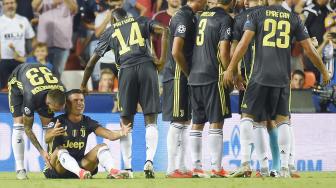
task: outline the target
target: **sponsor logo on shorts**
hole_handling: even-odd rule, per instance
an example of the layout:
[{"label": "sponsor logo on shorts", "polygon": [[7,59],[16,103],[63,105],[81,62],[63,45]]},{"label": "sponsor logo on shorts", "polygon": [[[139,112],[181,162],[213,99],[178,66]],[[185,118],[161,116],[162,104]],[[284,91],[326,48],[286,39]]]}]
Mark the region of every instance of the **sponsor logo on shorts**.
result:
[{"label": "sponsor logo on shorts", "polygon": [[30,115],[31,114],[31,110],[27,107],[24,107],[24,111],[26,115]]}]

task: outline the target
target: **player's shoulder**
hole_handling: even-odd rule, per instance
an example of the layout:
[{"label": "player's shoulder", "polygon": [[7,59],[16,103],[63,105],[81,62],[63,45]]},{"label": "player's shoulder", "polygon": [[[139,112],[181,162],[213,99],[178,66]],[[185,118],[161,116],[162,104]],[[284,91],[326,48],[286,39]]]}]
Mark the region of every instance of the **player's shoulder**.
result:
[{"label": "player's shoulder", "polygon": [[172,21],[179,22],[180,20],[189,19],[193,16],[194,16],[194,15],[191,8],[189,6],[185,5],[186,6],[183,6],[176,12],[172,18]]}]

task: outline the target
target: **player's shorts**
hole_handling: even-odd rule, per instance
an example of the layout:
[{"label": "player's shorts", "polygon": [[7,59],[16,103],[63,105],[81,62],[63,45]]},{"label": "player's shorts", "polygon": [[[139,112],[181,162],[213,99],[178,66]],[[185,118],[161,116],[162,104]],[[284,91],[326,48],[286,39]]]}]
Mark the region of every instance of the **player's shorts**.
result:
[{"label": "player's shorts", "polygon": [[175,76],[176,78],[163,83],[162,106],[162,115],[163,121],[168,121],[172,122],[176,121],[187,121],[191,120],[191,109],[189,91],[188,81],[187,79],[181,71],[178,71],[177,75]]},{"label": "player's shorts", "polygon": [[206,85],[198,86],[191,86],[191,94],[192,118],[193,124],[203,124],[207,122],[212,123],[219,123],[224,121],[224,119],[232,117],[231,112],[230,97],[229,95],[230,91],[226,90],[223,85],[222,85],[217,82]]},{"label": "player's shorts", "polygon": [[121,113],[119,114],[123,117],[127,117],[135,115],[138,103],[140,103],[144,115],[151,114],[156,114],[160,112],[160,103],[159,92],[158,75],[157,70],[152,62],[148,62],[129,67],[120,69],[119,74],[119,82],[118,103]]},{"label": "player's shorts", "polygon": [[[13,117],[18,117],[23,116],[24,107],[23,104],[23,96],[21,93],[20,88],[22,91],[23,86],[21,82],[18,81],[14,75],[15,74],[12,74],[9,79],[8,84],[8,90],[9,88],[8,95],[9,107]],[[41,116],[48,118],[52,118],[54,117],[54,113],[49,110],[46,104],[45,106],[36,110],[37,113]]]},{"label": "player's shorts", "polygon": [[[253,81],[250,81],[246,89],[246,90],[241,107],[243,113],[255,116],[255,121],[262,121],[270,119],[273,120],[275,119],[276,115],[289,116],[289,107],[290,87],[275,87],[264,86],[257,83]],[[263,115],[264,112],[267,115]]]},{"label": "player's shorts", "polygon": [[[78,176],[75,174],[67,170],[66,169],[65,173],[61,174],[57,173],[56,170],[48,168],[46,168],[43,172],[46,178],[49,179],[78,179]],[[93,172],[93,173],[90,174],[93,175],[97,174],[98,170],[98,166]],[[81,164],[80,162],[77,164]]]}]

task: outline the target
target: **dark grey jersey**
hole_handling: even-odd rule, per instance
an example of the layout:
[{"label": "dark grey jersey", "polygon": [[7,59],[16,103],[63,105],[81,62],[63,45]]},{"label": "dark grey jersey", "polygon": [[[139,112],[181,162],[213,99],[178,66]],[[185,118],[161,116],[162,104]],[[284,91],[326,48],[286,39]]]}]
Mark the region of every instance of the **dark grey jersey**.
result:
[{"label": "dark grey jersey", "polygon": [[225,72],[218,57],[219,49],[219,42],[225,40],[230,41],[232,36],[231,33],[232,29],[233,19],[221,8],[216,7],[202,13],[197,20],[197,28],[196,45],[194,46],[191,70],[189,77],[189,85],[206,85],[214,82],[218,82],[219,74]]},{"label": "dark grey jersey", "polygon": [[252,66],[252,72],[251,79],[253,79],[259,84],[272,87],[284,87],[288,86],[290,78],[290,70],[291,42],[294,36],[298,42],[309,38],[307,30],[304,26],[298,15],[290,11],[290,9],[285,2],[281,5],[275,5],[261,8],[249,15],[244,27],[244,30],[255,31],[255,58],[254,63]]}]

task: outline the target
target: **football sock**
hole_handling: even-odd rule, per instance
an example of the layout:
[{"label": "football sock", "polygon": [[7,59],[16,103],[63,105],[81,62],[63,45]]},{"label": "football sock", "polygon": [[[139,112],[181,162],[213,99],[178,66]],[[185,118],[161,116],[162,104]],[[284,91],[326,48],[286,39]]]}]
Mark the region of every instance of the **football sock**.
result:
[{"label": "football sock", "polygon": [[278,131],[279,135],[278,136],[278,140],[280,153],[281,167],[283,168],[287,168],[288,170],[288,164],[290,149],[290,136],[289,125],[286,121],[286,123],[282,123],[278,125]]},{"label": "football sock", "polygon": [[146,127],[146,137],[145,135],[146,141],[146,161],[148,161],[148,160],[153,162],[154,157],[157,149],[158,141],[158,132],[157,125],[155,124],[148,124]]},{"label": "football sock", "polygon": [[178,151],[179,148],[180,150],[179,144],[179,140],[183,131],[184,126],[182,124],[176,123],[171,123],[168,131],[167,140],[167,144],[168,160],[168,164],[167,173],[170,173],[177,169],[176,166],[176,158]]},{"label": "football sock", "polygon": [[120,139],[120,144],[122,156],[124,163],[124,169],[132,169],[132,137],[132,133],[129,133],[128,135],[121,138]]},{"label": "football sock", "polygon": [[195,169],[202,169],[201,154],[202,156],[202,131],[196,130],[191,130],[190,133],[190,141],[191,153],[191,157],[194,170]]},{"label": "football sock", "polygon": [[289,125],[290,139],[290,150],[289,161],[289,165],[293,166],[295,169],[295,141],[294,130],[292,125]]},{"label": "football sock", "polygon": [[24,138],[24,125],[22,124],[15,124],[13,125],[12,142],[12,146],[15,160],[16,166],[16,170],[20,170],[24,169],[24,151],[25,147]]},{"label": "football sock", "polygon": [[275,170],[280,171],[280,157],[278,141],[278,130],[275,126],[275,128],[271,128],[268,132],[270,141],[270,145],[272,156],[272,169]]},{"label": "football sock", "polygon": [[221,170],[222,166],[221,167],[223,148],[223,133],[222,129],[214,129],[210,128],[209,131],[209,150],[211,162],[211,169],[214,170],[218,171]]},{"label": "football sock", "polygon": [[241,163],[251,162],[250,161],[250,157],[252,148],[253,138],[253,120],[249,118],[242,118],[240,122],[240,135],[241,153],[242,158]]},{"label": "football sock", "polygon": [[81,168],[80,169],[79,165],[75,159],[70,155],[68,151],[64,149],[60,149],[57,154],[59,160],[61,165],[67,170],[75,174],[79,177],[81,175],[79,175]]},{"label": "football sock", "polygon": [[260,166],[262,169],[269,168],[269,165],[267,156],[266,141],[265,137],[266,135],[266,130],[265,126],[256,123],[254,129],[254,144],[258,160],[259,160]]},{"label": "football sock", "polygon": [[113,162],[112,158],[113,158],[108,146],[105,145],[103,146],[98,149],[97,156],[98,159],[100,164],[104,167],[107,172],[109,172],[113,169],[117,169],[116,168]]},{"label": "football sock", "polygon": [[177,152],[177,158],[176,156],[177,165],[178,169],[179,169],[184,172],[185,171],[187,170],[185,164],[185,157],[187,156],[186,151],[186,149],[188,145],[188,140],[189,134],[188,128],[189,124],[183,126],[182,132],[179,139],[179,146]]}]

